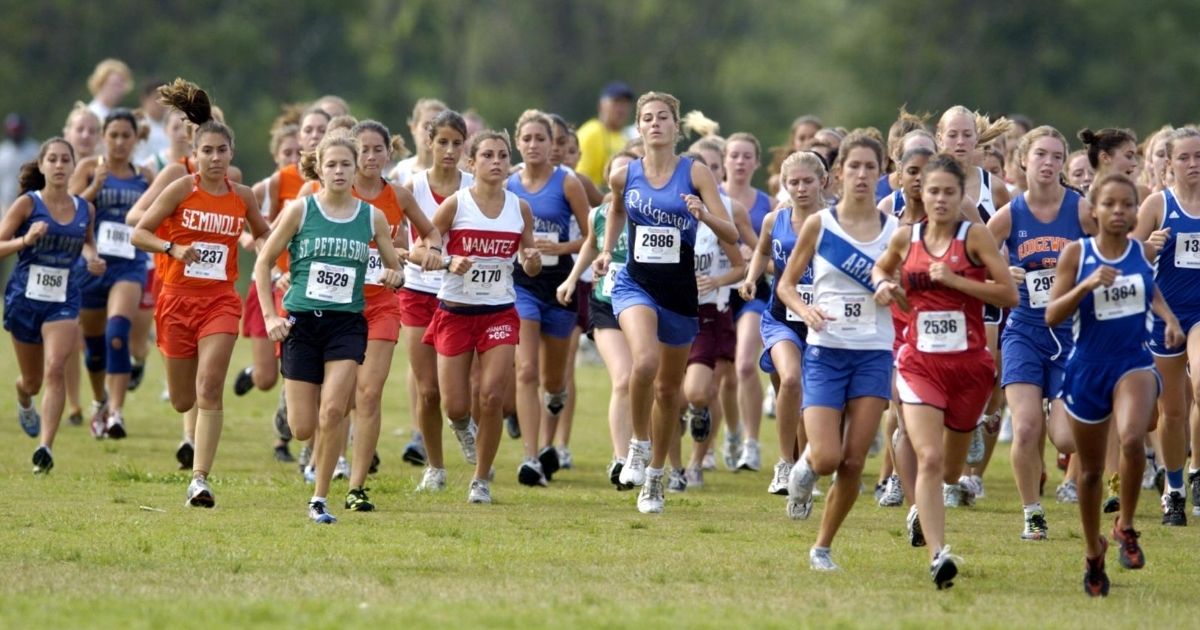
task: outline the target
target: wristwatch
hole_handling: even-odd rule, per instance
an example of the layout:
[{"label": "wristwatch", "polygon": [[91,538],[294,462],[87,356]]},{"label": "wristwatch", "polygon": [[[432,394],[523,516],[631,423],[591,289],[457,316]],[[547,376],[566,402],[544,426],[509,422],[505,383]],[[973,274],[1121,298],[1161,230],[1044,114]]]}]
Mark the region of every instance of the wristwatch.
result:
[{"label": "wristwatch", "polygon": [[163,253],[169,255],[172,248],[173,248],[174,242],[166,241],[163,247]]}]

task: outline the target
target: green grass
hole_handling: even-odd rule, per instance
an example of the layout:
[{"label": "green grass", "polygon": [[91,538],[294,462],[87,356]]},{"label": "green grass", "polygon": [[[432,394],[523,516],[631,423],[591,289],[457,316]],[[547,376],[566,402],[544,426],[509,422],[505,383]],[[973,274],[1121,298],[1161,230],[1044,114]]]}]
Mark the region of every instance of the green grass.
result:
[{"label": "green grass", "polygon": [[[781,498],[765,494],[769,473],[708,473],[703,490],[668,496],[664,515],[638,515],[632,492],[615,493],[602,472],[609,459],[605,415],[607,379],[601,366],[580,367],[581,398],[573,445],[576,469],[561,473],[549,489],[525,489],[514,480],[521,449],[505,436],[490,508],[465,504],[469,472],[448,432],[449,491],[436,497],[413,493],[420,471],[399,459],[409,423],[400,351],[384,404],[381,475],[369,482],[378,512],[354,515],[340,508],[346,482],[334,482],[336,526],[316,527],[304,517],[309,491],[292,466],[277,464],[269,456],[274,392],[227,398],[226,426],[213,480],[219,507],[210,511],[183,508],[186,475],[174,469],[179,419],[160,398],[160,360],[128,406],[129,440],[94,442],[83,427],[63,426],[55,452],[57,467],[47,478],[33,478],[29,458],[36,443],[23,435],[13,417],[11,388],[0,404],[0,498],[0,627],[370,627],[562,627],[928,627],[929,623],[992,627],[1173,626],[1193,623],[1200,608],[1190,587],[1199,559],[1195,529],[1166,529],[1157,524],[1153,493],[1143,493],[1140,519],[1149,565],[1138,573],[1121,570],[1110,552],[1111,596],[1094,602],[1081,593],[1082,547],[1076,509],[1047,502],[1051,541],[1031,544],[1018,541],[1021,518],[1006,454],[999,455],[987,480],[987,497],[975,508],[950,511],[948,540],[965,561],[955,589],[937,593],[929,580],[926,552],[907,545],[902,509],[879,509],[864,495],[847,521],[833,551],[843,571],[830,575],[813,574],[806,565],[822,505],[806,523],[787,520]],[[0,343],[0,383],[16,378],[10,346]],[[764,464],[775,462],[775,425],[764,424]],[[248,349],[240,344],[234,366],[244,365]],[[870,459],[870,476],[880,460]]]}]

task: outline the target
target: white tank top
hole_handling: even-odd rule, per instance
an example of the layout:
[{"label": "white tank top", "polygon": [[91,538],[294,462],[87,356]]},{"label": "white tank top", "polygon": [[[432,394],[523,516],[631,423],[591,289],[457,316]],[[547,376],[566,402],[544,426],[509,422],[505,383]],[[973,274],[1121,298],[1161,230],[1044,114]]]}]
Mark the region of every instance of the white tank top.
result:
[{"label": "white tank top", "polygon": [[894,336],[890,309],[878,306],[874,301],[871,279],[871,271],[877,259],[883,254],[898,224],[897,219],[890,215],[879,213],[881,229],[878,235],[869,242],[857,241],[839,226],[834,208],[820,211],[821,228],[812,262],[814,293],[813,304],[835,319],[827,322],[823,330],[818,331],[810,327],[807,338],[809,344],[823,347],[854,350],[891,350]]},{"label": "white tank top", "polygon": [[[420,266],[412,263],[406,263],[404,271],[406,288],[424,293],[437,294],[442,284],[443,271],[423,271]],[[439,205],[435,199],[428,182],[428,171],[423,171],[412,175],[413,194],[420,208],[427,218],[432,219]],[[473,175],[460,171],[460,190],[473,184]],[[409,227],[409,243],[415,242],[420,236],[410,222]]]},{"label": "white tank top", "polygon": [[977,204],[982,218],[985,224],[996,213],[996,209],[991,187],[992,185],[991,174],[981,167],[975,167],[979,170],[980,178],[980,188]]},{"label": "white tank top", "polygon": [[[697,228],[696,238],[693,250],[696,276],[707,276],[714,277],[725,273],[729,267],[721,265],[721,259],[724,259],[717,235],[705,224],[701,221]],[[718,304],[721,291],[720,288],[698,294],[698,303],[702,305],[709,304]]]},{"label": "white tank top", "polygon": [[455,193],[458,203],[457,212],[446,238],[448,255],[469,257],[472,267],[463,275],[446,272],[438,296],[443,301],[474,305],[500,305],[513,303],[515,299],[513,280],[513,265],[518,253],[525,224],[521,211],[519,197],[508,191],[504,192],[504,204],[498,218],[492,219],[482,214],[469,188]]}]

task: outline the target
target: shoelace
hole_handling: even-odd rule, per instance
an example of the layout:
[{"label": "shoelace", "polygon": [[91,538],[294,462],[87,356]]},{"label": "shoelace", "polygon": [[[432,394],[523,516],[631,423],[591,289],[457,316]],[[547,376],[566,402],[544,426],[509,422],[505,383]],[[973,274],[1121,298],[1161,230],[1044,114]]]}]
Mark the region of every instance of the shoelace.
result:
[{"label": "shoelace", "polygon": [[950,553],[950,545],[945,545],[935,556],[934,564],[936,564],[947,559],[951,560],[958,566],[964,563],[963,558],[959,556]]},{"label": "shoelace", "polygon": [[1131,528],[1127,529],[1121,530],[1121,542],[1124,551],[1129,554],[1135,554],[1140,549],[1137,542],[1141,533]]},{"label": "shoelace", "polygon": [[1048,528],[1043,514],[1032,514],[1029,519],[1029,530],[1036,532],[1045,533]]},{"label": "shoelace", "polygon": [[317,502],[310,502],[309,506],[311,511],[318,515],[326,514],[326,507],[325,503]]}]

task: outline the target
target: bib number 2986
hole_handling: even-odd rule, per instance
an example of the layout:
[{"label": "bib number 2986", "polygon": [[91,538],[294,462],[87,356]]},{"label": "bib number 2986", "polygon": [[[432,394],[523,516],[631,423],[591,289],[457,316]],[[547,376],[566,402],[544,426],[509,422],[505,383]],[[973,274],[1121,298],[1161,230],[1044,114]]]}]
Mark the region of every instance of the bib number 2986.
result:
[{"label": "bib number 2986", "polygon": [[673,227],[661,227],[637,226],[635,236],[634,259],[640,263],[671,264],[680,262],[680,233],[678,229]]}]

